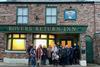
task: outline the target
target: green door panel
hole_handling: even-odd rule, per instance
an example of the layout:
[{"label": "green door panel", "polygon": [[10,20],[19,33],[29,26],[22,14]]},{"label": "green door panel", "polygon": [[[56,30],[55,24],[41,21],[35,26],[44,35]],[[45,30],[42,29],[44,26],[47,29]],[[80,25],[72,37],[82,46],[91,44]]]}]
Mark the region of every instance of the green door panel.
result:
[{"label": "green door panel", "polygon": [[93,44],[92,40],[90,36],[86,36],[86,57],[87,63],[93,63]]}]

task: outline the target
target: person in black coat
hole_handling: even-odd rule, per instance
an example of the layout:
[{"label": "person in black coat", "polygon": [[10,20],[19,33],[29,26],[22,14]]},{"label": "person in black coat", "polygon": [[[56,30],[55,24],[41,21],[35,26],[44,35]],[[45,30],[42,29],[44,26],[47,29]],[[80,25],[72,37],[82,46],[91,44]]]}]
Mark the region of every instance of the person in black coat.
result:
[{"label": "person in black coat", "polygon": [[34,45],[32,49],[31,47],[30,54],[30,58],[31,56],[30,62],[31,60],[32,67],[35,67],[36,65],[36,47]]},{"label": "person in black coat", "polygon": [[42,63],[42,65],[46,65],[47,55],[47,48],[44,46],[42,49],[43,54],[42,52],[42,59],[41,57]]},{"label": "person in black coat", "polygon": [[73,62],[75,63],[73,64],[78,64],[79,63],[80,55],[80,50],[78,45],[75,45],[74,48],[74,57],[73,55],[74,59]]},{"label": "person in black coat", "polygon": [[31,65],[31,60],[30,51],[33,47],[33,45],[31,44],[29,44],[26,51],[28,55],[28,65]]}]

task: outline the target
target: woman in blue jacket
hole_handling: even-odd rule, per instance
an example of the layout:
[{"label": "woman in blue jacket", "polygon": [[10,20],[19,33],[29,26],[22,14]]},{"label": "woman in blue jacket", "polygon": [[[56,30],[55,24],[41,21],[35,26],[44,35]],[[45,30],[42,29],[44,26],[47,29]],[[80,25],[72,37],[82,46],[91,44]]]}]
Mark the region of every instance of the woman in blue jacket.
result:
[{"label": "woman in blue jacket", "polygon": [[35,67],[36,63],[36,53],[35,46],[32,46],[34,47],[30,50],[31,60],[32,67]]}]

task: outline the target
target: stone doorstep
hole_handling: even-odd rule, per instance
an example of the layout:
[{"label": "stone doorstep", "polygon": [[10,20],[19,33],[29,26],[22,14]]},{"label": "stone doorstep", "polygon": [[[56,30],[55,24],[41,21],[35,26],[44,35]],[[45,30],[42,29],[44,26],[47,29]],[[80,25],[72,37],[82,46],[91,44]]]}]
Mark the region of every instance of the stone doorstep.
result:
[{"label": "stone doorstep", "polygon": [[[10,67],[14,66],[12,67],[17,67],[15,66],[20,67],[20,66],[23,67],[28,67],[28,65],[26,64],[12,63],[8,63],[0,62],[0,66],[5,66]],[[66,67],[82,67],[79,65],[66,65]],[[52,65],[41,65],[41,67],[55,67]],[[58,67],[63,67],[60,65],[58,65]]]},{"label": "stone doorstep", "polygon": [[[13,67],[11,66],[16,67],[28,67],[28,64],[20,63],[22,64],[18,63],[8,63],[0,62],[0,67],[3,66],[11,67],[9,66]],[[64,67],[84,67],[86,66],[74,65],[67,65]],[[90,67],[96,67],[94,66],[100,67],[100,65],[94,64],[86,64]],[[41,65],[41,67],[53,67],[53,65]],[[58,65],[58,67],[63,67],[60,65]]]},{"label": "stone doorstep", "polygon": [[20,63],[22,64],[18,63],[8,63],[0,62],[0,66],[29,66],[26,64]]}]

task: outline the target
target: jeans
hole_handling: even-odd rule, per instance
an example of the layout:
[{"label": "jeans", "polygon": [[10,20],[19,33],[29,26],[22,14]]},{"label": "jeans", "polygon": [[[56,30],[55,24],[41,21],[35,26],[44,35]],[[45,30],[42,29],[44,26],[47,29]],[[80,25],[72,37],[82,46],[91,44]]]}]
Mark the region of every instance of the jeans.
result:
[{"label": "jeans", "polygon": [[34,63],[32,66],[33,67],[35,67]]},{"label": "jeans", "polygon": [[28,65],[31,65],[31,56],[29,56],[28,61]]},{"label": "jeans", "polygon": [[31,57],[31,61],[32,67],[35,67],[36,63],[35,57]]}]

